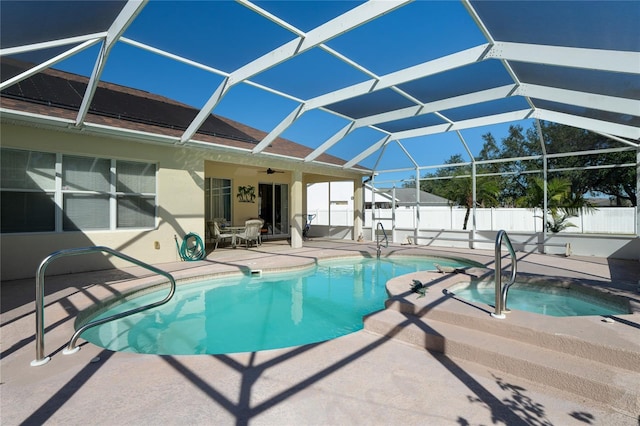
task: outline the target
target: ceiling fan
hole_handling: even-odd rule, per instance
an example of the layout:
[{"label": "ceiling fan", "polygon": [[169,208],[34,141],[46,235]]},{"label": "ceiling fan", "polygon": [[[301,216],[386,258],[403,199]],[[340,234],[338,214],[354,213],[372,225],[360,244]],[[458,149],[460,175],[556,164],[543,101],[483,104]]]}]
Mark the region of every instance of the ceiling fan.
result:
[{"label": "ceiling fan", "polygon": [[264,173],[269,174],[267,175],[278,173],[286,173],[283,171],[279,171],[269,168],[264,171],[261,171]]}]

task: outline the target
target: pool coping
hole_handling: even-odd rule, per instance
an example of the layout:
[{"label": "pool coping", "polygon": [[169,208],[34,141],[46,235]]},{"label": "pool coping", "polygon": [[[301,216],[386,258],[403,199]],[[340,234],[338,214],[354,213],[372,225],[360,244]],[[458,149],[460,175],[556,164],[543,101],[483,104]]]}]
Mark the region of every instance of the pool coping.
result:
[{"label": "pool coping", "polygon": [[[450,323],[470,329],[489,333],[539,346],[552,348],[558,351],[640,372],[640,342],[637,329],[627,326],[638,321],[640,310],[635,298],[624,296],[625,292],[608,286],[597,290],[606,292],[610,291],[618,297],[626,297],[634,313],[622,315],[557,317],[516,310],[507,313],[505,319],[492,318],[493,307],[480,302],[475,302],[459,298],[450,292],[451,288],[474,279],[486,279],[494,271],[481,268],[472,268],[463,273],[442,274],[436,271],[422,271],[393,278],[387,282],[387,290],[389,297],[385,305],[386,309],[417,317]],[[423,296],[412,291],[411,286],[414,280],[420,281],[427,288]],[[567,277],[557,277],[561,281],[566,281]],[[582,282],[572,278],[572,282]]]}]

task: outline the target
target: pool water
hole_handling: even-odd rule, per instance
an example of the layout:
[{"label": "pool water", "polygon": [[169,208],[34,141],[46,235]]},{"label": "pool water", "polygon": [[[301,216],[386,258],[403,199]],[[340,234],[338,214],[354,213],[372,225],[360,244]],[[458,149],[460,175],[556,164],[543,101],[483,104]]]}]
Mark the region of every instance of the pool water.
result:
[{"label": "pool water", "polygon": [[[628,309],[623,304],[582,293],[576,289],[551,286],[530,285],[526,283],[516,283],[508,290],[507,307],[511,310],[519,310],[557,317],[576,316],[599,315],[603,316],[612,315],[629,314]],[[461,289],[451,290],[455,296],[471,301],[484,303],[493,306],[495,305],[495,292],[493,284],[486,286],[471,286]]]},{"label": "pool water", "polygon": [[[354,332],[363,328],[363,316],[384,308],[384,302],[387,298],[386,282],[396,276],[423,270],[434,270],[433,262],[445,266],[462,267],[475,265],[450,259],[415,257],[398,257],[391,259],[357,259],[321,262],[316,267],[293,273],[265,274],[261,277],[250,277],[218,279],[178,286],[175,296],[165,305],[89,329],[82,334],[83,338],[97,345],[111,350],[158,354],[216,354],[254,351],[286,347],[324,341]],[[158,292],[144,295],[110,309],[95,318],[102,318],[162,299],[167,294],[165,289]]]}]

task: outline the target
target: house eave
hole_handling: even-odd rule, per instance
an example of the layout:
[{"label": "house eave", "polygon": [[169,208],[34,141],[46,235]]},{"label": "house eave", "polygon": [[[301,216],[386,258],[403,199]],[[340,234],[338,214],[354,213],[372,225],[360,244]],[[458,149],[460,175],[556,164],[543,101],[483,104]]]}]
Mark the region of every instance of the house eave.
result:
[{"label": "house eave", "polygon": [[160,134],[131,129],[125,129],[86,121],[82,126],[76,126],[74,120],[22,111],[0,107],[0,120],[7,123],[71,132],[79,132],[101,136],[107,136],[138,141],[144,143],[167,145],[234,154],[250,155],[255,158],[263,160],[276,159],[288,164],[292,169],[307,168],[313,168],[317,174],[323,170],[327,173],[340,171],[353,173],[364,176],[371,173],[369,169],[355,168],[346,169],[341,165],[318,161],[313,162],[313,164],[305,163],[304,159],[275,153],[263,152],[255,154],[248,149],[220,144],[208,141],[203,141],[193,138],[181,144],[179,137]]}]

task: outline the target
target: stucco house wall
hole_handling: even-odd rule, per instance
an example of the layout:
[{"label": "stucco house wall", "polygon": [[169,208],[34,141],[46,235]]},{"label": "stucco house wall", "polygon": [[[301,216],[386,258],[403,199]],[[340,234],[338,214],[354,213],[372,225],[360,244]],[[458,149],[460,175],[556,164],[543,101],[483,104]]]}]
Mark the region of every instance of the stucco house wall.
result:
[{"label": "stucco house wall", "polygon": [[[110,135],[98,135],[82,130],[39,127],[3,122],[0,135],[3,148],[8,148],[152,163],[157,164],[156,185],[157,220],[154,229],[129,229],[62,232],[5,233],[0,240],[1,257],[0,272],[2,281],[35,276],[38,266],[47,255],[62,249],[93,246],[106,246],[147,263],[158,264],[180,260],[174,237],[181,243],[185,234],[193,232],[205,239],[204,198],[205,177],[232,179],[232,223],[239,224],[252,217],[257,217],[259,204],[239,202],[235,197],[239,186],[253,185],[257,189],[259,183],[284,183],[289,185],[290,191],[289,199],[290,225],[301,232],[306,194],[296,195],[294,188],[310,181],[340,179],[360,182],[360,174],[334,168],[324,170],[322,166],[287,161],[276,158],[255,158],[243,152],[221,149],[202,149],[172,144],[156,143]],[[131,266],[128,262],[101,253],[56,259],[47,269],[47,274],[59,274]],[[265,174],[267,167],[276,168],[283,173]]]},{"label": "stucco house wall", "polygon": [[[203,220],[204,202],[203,192],[204,164],[203,158],[183,147],[143,144],[128,140],[97,136],[75,131],[57,131],[3,124],[1,128],[2,147],[10,148],[157,163],[157,219],[155,229],[108,230],[92,231],[3,234],[1,240],[1,272],[2,280],[14,279],[35,276],[38,265],[48,255],[55,251],[67,248],[91,246],[106,246],[146,262],[154,264],[179,260],[173,235],[180,237],[189,232],[195,232],[204,237],[204,224]],[[120,259],[114,259],[101,254],[92,254],[56,260],[48,267],[47,273],[66,273],[122,266],[128,264]]]}]

